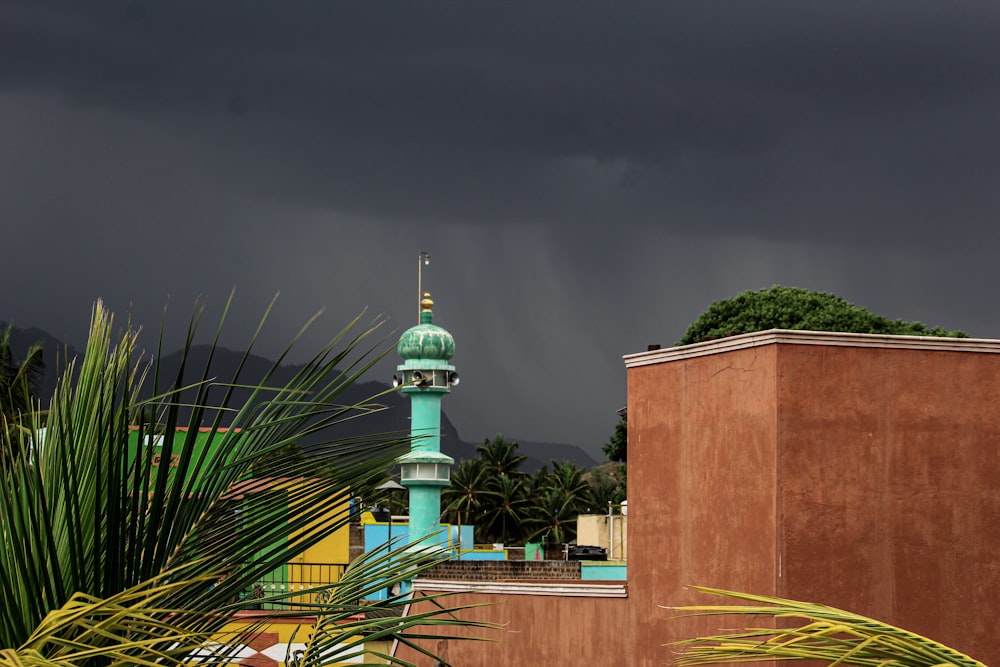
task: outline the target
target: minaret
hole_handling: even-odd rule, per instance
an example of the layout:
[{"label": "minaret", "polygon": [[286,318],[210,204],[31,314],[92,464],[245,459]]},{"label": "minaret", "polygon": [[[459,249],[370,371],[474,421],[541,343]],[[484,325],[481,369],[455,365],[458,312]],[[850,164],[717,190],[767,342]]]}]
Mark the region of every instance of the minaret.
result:
[{"label": "minaret", "polygon": [[401,466],[401,482],[409,491],[409,542],[427,546],[444,543],[445,539],[440,534],[440,501],[441,489],[450,484],[450,467],[454,460],[440,451],[441,398],[459,383],[455,367],[448,363],[455,351],[454,339],[448,331],[433,324],[432,300],[429,293],[424,293],[420,303],[420,323],[404,332],[396,348],[403,361],[397,368],[396,384],[411,399],[411,451],[397,459]]}]

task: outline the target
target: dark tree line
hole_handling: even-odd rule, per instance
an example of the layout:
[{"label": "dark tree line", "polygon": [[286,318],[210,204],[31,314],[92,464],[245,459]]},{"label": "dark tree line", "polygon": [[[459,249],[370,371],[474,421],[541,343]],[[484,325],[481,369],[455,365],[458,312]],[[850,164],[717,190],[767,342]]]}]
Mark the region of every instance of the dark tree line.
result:
[{"label": "dark tree line", "polygon": [[530,542],[566,543],[576,538],[576,517],[581,514],[600,514],[608,511],[608,503],[617,503],[624,499],[624,487],[617,471],[610,473],[598,468],[589,471],[569,461],[553,462],[531,475],[519,469],[526,457],[517,453],[518,444],[499,435],[476,448],[480,457],[461,461],[452,471],[451,486],[442,491],[443,520],[454,524],[475,525],[475,542],[480,543],[501,542],[510,546]]}]

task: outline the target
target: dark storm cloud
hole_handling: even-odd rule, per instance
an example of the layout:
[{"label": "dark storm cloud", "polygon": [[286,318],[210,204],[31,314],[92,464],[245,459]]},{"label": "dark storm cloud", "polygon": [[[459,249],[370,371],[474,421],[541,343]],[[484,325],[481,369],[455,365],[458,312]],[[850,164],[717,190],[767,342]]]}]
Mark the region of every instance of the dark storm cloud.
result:
[{"label": "dark storm cloud", "polygon": [[[239,3],[140,3],[99,5],[33,3],[16,7],[2,34],[7,89],[57,93],[75,104],[158,118],[241,159],[235,145],[251,134],[267,150],[267,174],[243,174],[243,187],[293,201],[309,200],[350,213],[408,218],[531,222],[539,216],[569,224],[605,224],[611,215],[688,232],[738,233],[750,223],[757,233],[810,238],[801,228],[804,215],[820,230],[835,222],[847,233],[871,228],[842,201],[856,191],[873,217],[908,217],[912,233],[932,236],[934,219],[954,213],[957,199],[973,211],[990,203],[968,199],[998,173],[992,108],[996,104],[1000,48],[985,25],[1000,25],[994,4],[966,4],[960,13],[937,3],[623,3],[306,3],[292,7]],[[697,209],[688,225],[675,223],[664,211]],[[897,204],[903,192],[918,205],[907,211]],[[227,118],[244,125],[217,131]]]},{"label": "dark storm cloud", "polygon": [[982,304],[991,302],[1000,166],[1000,6],[995,2],[523,2],[85,2],[0,1],[0,217],[30,252],[11,255],[8,270],[31,276],[23,293],[8,295],[0,317],[68,332],[99,295],[153,327],[166,294],[181,313],[195,296],[208,293],[217,305],[235,285],[248,312],[260,312],[276,290],[286,295],[278,320],[291,331],[319,306],[328,305],[335,323],[369,305],[403,329],[414,319],[413,263],[419,249],[435,255],[428,277],[442,323],[457,335],[463,390],[450,397],[450,413],[469,440],[507,430],[515,414],[521,436],[600,444],[625,396],[620,354],[674,341],[711,301],[779,282],[833,291],[885,315],[1000,336],[1000,321]]}]

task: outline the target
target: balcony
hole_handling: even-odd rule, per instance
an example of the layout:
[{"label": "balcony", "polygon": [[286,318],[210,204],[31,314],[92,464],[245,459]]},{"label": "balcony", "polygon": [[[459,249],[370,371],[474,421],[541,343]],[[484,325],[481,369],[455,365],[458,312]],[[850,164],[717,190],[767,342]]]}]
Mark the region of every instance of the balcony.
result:
[{"label": "balcony", "polygon": [[[260,602],[256,608],[264,610],[287,609],[299,604],[321,604],[329,601],[330,591],[310,592],[303,592],[316,587],[337,583],[343,575],[348,564],[314,563],[290,563],[260,578],[249,590],[240,594],[241,599],[265,599],[275,596],[293,595],[284,598],[279,602]],[[294,595],[297,591],[304,591],[299,595]]]}]

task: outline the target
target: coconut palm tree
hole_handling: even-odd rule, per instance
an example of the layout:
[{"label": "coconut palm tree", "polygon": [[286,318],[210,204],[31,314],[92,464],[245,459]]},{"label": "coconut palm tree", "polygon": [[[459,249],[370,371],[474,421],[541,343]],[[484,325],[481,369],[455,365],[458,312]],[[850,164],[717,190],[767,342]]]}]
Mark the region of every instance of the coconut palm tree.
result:
[{"label": "coconut palm tree", "polygon": [[483,512],[483,532],[489,539],[508,544],[522,541],[524,525],[531,510],[531,501],[524,495],[524,475],[512,476],[503,473],[491,481],[490,489],[492,494]]},{"label": "coconut palm tree", "polygon": [[571,510],[577,513],[582,513],[592,509],[593,502],[589,483],[584,478],[585,469],[581,468],[569,460],[565,460],[559,463],[552,461],[553,469],[547,480],[547,490],[553,490]]},{"label": "coconut palm tree", "polygon": [[477,451],[484,464],[493,476],[505,475],[512,477],[522,477],[526,474],[518,468],[527,457],[515,453],[519,443],[505,440],[503,434],[498,434],[494,439],[484,439],[484,444],[477,447]]},{"label": "coconut palm tree", "polygon": [[[0,428],[7,430],[19,428],[23,416],[31,410],[38,410],[39,391],[45,372],[45,366],[41,344],[35,344],[29,347],[22,360],[17,360],[11,346],[13,327],[9,325],[0,334]],[[1,451],[0,456],[17,456],[19,452],[12,450],[11,446],[16,445],[20,440],[12,433]]]},{"label": "coconut palm tree", "polygon": [[[451,485],[442,490],[442,501],[447,515],[459,525],[474,525],[477,532],[482,531],[481,522],[476,520],[480,518],[484,508],[497,498],[496,492],[492,489],[490,472],[480,459],[467,459],[461,461],[451,475]],[[482,542],[486,537],[479,532],[476,539]]]},{"label": "coconut palm tree", "polygon": [[574,499],[564,494],[555,488],[549,488],[542,496],[539,503],[532,510],[525,523],[528,541],[541,540],[547,544],[564,544],[576,538],[576,522],[579,513],[574,506]]},{"label": "coconut palm tree", "polygon": [[[137,332],[128,330],[116,337],[114,318],[99,302],[95,309],[83,361],[69,363],[55,391],[44,430],[35,403],[22,413],[22,429],[0,431],[5,449],[19,448],[31,455],[0,458],[0,666],[71,663],[76,667],[170,666],[190,663],[228,664],[240,637],[220,648],[211,642],[235,612],[261,601],[240,597],[259,577],[280,567],[348,522],[348,511],[329,523],[317,521],[315,508],[344,506],[351,495],[366,495],[387,478],[393,458],[407,448],[406,436],[344,436],[337,426],[380,409],[377,395],[364,402],[343,404],[343,393],[380,357],[379,322],[353,321],[284,383],[274,381],[290,345],[262,378],[243,377],[257,334],[251,338],[241,365],[231,378],[214,378],[210,361],[201,369],[187,364],[199,318],[193,318],[177,375],[165,378],[158,364],[143,361],[137,350]],[[456,621],[433,613],[392,622],[356,620],[361,596],[412,576],[436,561],[438,553],[406,553],[363,559],[351,567],[341,582],[327,587],[329,604],[299,605],[286,595],[269,598],[274,615],[313,613],[319,618],[303,662],[310,665],[337,660],[342,651],[360,653],[366,633],[407,642],[414,631],[426,640],[429,626]],[[253,476],[254,466],[264,460],[282,475]],[[284,455],[305,437],[313,438],[303,455]],[[252,389],[249,400],[233,401],[235,389]],[[198,429],[207,427],[208,443],[198,442]],[[150,399],[139,391],[145,383],[153,389]],[[233,502],[243,498],[242,512],[233,512]],[[400,606],[404,602],[391,599],[382,606]]]},{"label": "coconut palm tree", "polygon": [[549,484],[549,478],[551,474],[547,465],[543,465],[525,479],[525,492],[528,497],[533,499],[540,498]]},{"label": "coconut palm tree", "polygon": [[[751,604],[739,605],[710,605],[677,607],[673,610],[686,615],[742,615],[757,618],[768,616],[781,620],[779,628],[761,628],[756,619],[754,628],[727,634],[689,639],[674,643],[682,652],[675,661],[679,667],[784,660],[808,660],[833,665],[849,665],[859,667],[879,667],[886,665],[913,667],[985,667],[981,662],[935,641],[900,628],[849,612],[819,604],[699,587],[694,588],[700,591],[729,597]],[[801,619],[805,623],[797,627],[789,627],[791,619]]]}]

